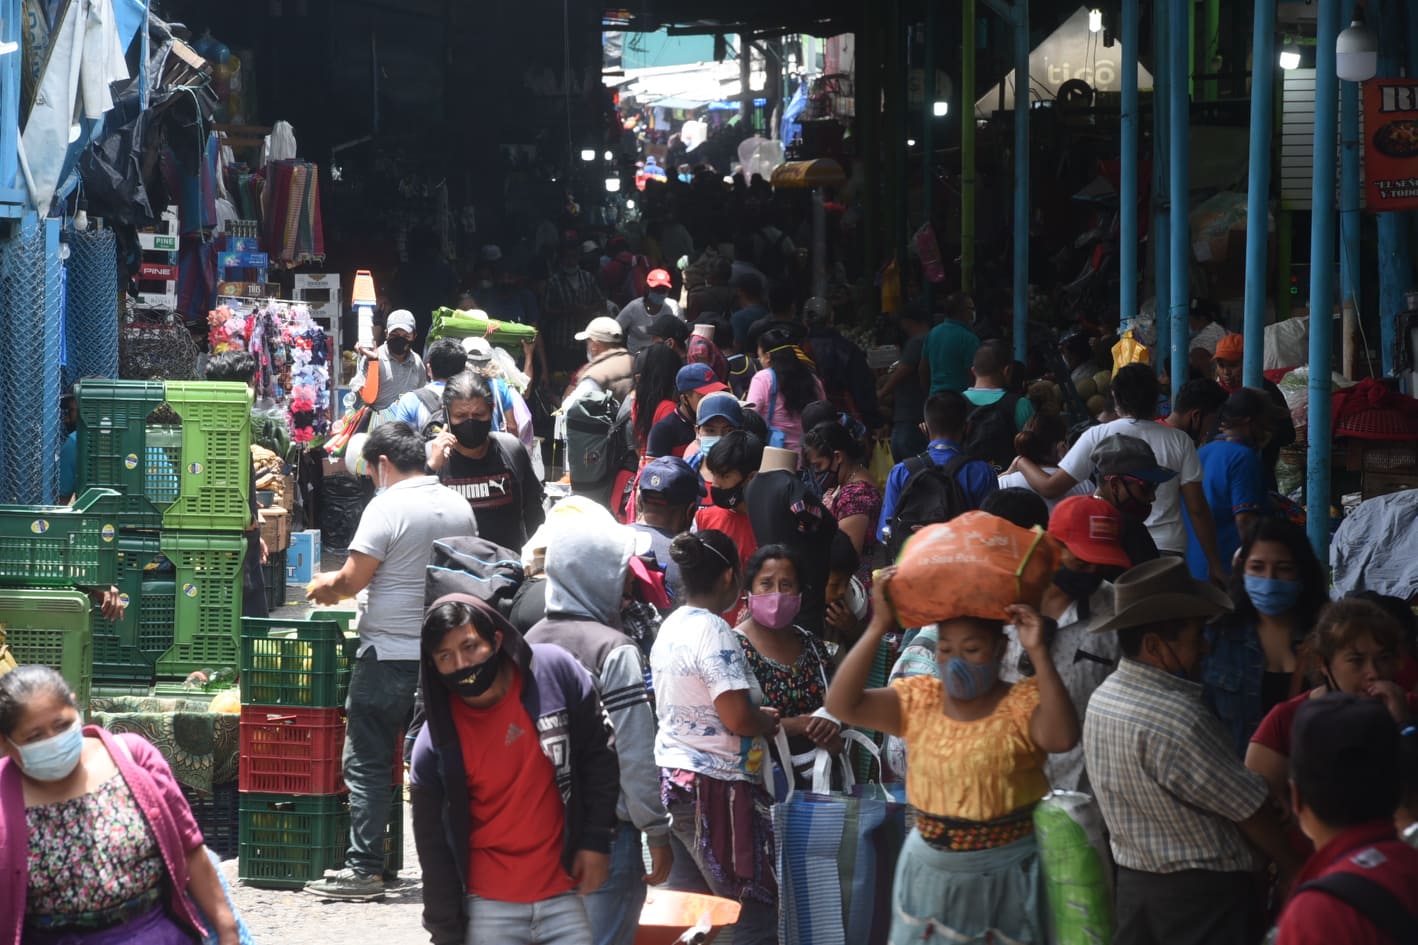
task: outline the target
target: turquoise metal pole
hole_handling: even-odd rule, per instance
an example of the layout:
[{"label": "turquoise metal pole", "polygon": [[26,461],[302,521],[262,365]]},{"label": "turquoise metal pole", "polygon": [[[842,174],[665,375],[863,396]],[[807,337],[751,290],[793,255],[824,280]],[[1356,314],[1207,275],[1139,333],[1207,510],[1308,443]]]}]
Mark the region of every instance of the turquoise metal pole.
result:
[{"label": "turquoise metal pole", "polygon": [[[1359,85],[1353,82],[1340,82],[1340,251],[1339,255],[1340,301],[1344,311],[1359,317],[1362,275],[1360,261],[1360,178]],[[1347,23],[1353,20],[1355,0],[1344,0],[1339,22]],[[1342,350],[1348,350],[1348,338],[1346,334]]]},{"label": "turquoise metal pole", "polygon": [[[1391,377],[1395,372],[1396,315],[1405,309],[1404,293],[1414,287],[1410,248],[1409,213],[1387,211],[1376,213],[1379,294],[1380,342],[1383,375]],[[1403,0],[1370,0],[1368,7],[1368,22],[1376,27],[1379,35],[1379,77],[1398,77],[1404,60],[1404,34],[1397,28],[1400,18],[1406,15],[1410,31],[1418,28],[1418,10],[1402,11]],[[1418,50],[1410,43],[1407,51],[1410,58],[1418,56]],[[1415,74],[1411,60],[1409,75]]]},{"label": "turquoise metal pole", "polygon": [[1120,221],[1119,263],[1120,267],[1120,322],[1123,329],[1130,327],[1138,312],[1138,247],[1139,243],[1137,202],[1139,149],[1137,72],[1138,64],[1139,0],[1123,0],[1121,16],[1122,72],[1120,189],[1119,197]]},{"label": "turquoise metal pole", "polygon": [[1248,387],[1260,387],[1262,380],[1264,332],[1266,311],[1269,193],[1270,189],[1274,83],[1277,64],[1275,46],[1276,0],[1256,0],[1253,41],[1245,282],[1243,331],[1245,342],[1243,382]]},{"label": "turquoise metal pole", "polygon": [[1189,99],[1188,92],[1190,31],[1189,26],[1190,0],[1169,0],[1170,43],[1169,64],[1171,82],[1168,92],[1168,109],[1170,132],[1169,194],[1170,198],[1170,251],[1171,263],[1170,286],[1171,391],[1174,399],[1188,375],[1191,240],[1189,232]]},{"label": "turquoise metal pole", "polygon": [[1331,417],[1331,374],[1333,342],[1333,310],[1335,298],[1335,204],[1338,91],[1335,45],[1339,29],[1339,0],[1318,0],[1315,73],[1310,294],[1308,441],[1307,468],[1307,527],[1311,544],[1322,563],[1329,560],[1332,428]]},{"label": "turquoise metal pole", "polygon": [[1015,160],[1013,291],[1014,358],[1027,362],[1028,340],[1030,193],[1030,81],[1029,60],[1030,48],[1028,0],[1015,0],[1014,37],[1015,69],[1015,129],[1014,138]]},{"label": "turquoise metal pole", "polygon": [[1168,157],[1170,133],[1167,92],[1171,84],[1168,65],[1166,1],[1154,0],[1153,7],[1154,30],[1153,45],[1153,64],[1154,86],[1152,99],[1154,131],[1153,152],[1154,169],[1152,190],[1154,211],[1150,234],[1154,256],[1154,302],[1155,336],[1152,349],[1155,357],[1155,366],[1160,373],[1164,367],[1170,343],[1170,264],[1168,211],[1166,196],[1168,188]]}]

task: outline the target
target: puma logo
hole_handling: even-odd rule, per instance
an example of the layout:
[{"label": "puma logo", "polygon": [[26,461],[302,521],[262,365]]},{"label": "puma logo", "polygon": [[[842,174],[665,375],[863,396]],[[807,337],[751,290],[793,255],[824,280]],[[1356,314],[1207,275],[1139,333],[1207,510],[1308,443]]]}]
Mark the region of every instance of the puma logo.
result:
[{"label": "puma logo", "polygon": [[495,489],[501,494],[505,495],[507,492],[507,481],[504,479],[499,479],[495,480],[489,480],[487,484],[490,490]]}]

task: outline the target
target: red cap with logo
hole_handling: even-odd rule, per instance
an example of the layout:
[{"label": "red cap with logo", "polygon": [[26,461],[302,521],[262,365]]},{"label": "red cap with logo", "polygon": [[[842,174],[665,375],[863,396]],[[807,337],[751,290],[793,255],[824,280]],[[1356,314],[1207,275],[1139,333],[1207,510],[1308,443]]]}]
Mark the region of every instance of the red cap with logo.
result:
[{"label": "red cap with logo", "polygon": [[1063,500],[1056,505],[1051,515],[1048,532],[1063,543],[1074,555],[1086,562],[1099,565],[1130,568],[1132,563],[1122,545],[1123,518],[1119,510],[1101,498],[1090,496],[1073,496]]}]

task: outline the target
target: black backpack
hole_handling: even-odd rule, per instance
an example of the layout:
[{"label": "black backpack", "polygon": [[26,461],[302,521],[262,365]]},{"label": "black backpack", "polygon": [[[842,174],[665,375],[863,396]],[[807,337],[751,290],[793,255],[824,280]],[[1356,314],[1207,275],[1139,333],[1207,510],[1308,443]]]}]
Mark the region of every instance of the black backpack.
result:
[{"label": "black backpack", "polygon": [[420,387],[413,392],[419,401],[430,413],[429,419],[418,431],[424,440],[428,441],[433,439],[448,428],[446,412],[441,396],[437,392],[430,390],[426,387]]},{"label": "black backpack", "polygon": [[948,521],[972,508],[957,479],[957,473],[973,458],[960,451],[940,465],[936,464],[928,452],[905,460],[907,477],[901,488],[893,514],[889,522],[890,533],[887,537],[889,561],[895,562],[907,540],[924,526]]},{"label": "black backpack", "polygon": [[573,491],[577,494],[600,498],[607,497],[617,474],[622,471],[635,471],[637,463],[629,410],[621,414],[619,401],[607,390],[579,396],[566,410],[567,465]]},{"label": "black backpack", "polygon": [[1015,415],[1020,396],[1013,393],[1005,393],[1001,399],[992,404],[977,406],[968,414],[966,432],[962,452],[971,458],[989,463],[998,474],[1008,468],[1016,457],[1014,442],[1017,431]]},{"label": "black backpack", "polygon": [[525,576],[519,553],[482,538],[461,536],[445,538],[434,542],[431,548],[430,562],[426,569],[425,608],[442,596],[453,593],[464,593],[486,601],[506,617]]}]

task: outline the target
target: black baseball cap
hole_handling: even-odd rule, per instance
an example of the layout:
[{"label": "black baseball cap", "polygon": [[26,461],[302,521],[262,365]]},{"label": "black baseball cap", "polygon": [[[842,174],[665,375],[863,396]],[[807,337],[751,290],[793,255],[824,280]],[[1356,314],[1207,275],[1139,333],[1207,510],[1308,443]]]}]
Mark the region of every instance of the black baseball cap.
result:
[{"label": "black baseball cap", "polygon": [[683,344],[687,342],[689,335],[689,328],[682,319],[670,312],[663,312],[653,320],[647,331],[650,336],[660,338],[668,338]]}]

